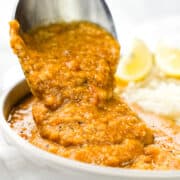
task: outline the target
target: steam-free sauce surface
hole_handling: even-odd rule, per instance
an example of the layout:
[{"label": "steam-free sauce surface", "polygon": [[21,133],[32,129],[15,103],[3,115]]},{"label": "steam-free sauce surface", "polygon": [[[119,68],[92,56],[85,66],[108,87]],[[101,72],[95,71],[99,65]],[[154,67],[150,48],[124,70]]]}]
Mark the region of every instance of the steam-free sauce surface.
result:
[{"label": "steam-free sauce surface", "polygon": [[[126,103],[114,94],[114,74],[119,57],[119,46],[116,40],[107,32],[102,28],[94,24],[87,22],[79,22],[56,24],[38,28],[27,33],[19,34],[19,24],[15,21],[11,21],[11,45],[14,51],[18,56],[33,96],[27,99],[14,109],[9,120],[12,128],[16,130],[19,134],[33,144],[50,152],[66,157],[84,162],[110,166],[125,167],[131,166],[141,168],[138,164],[133,166],[137,158],[144,155],[146,147],[154,142],[153,133],[139,117],[130,109]],[[167,167],[175,168],[179,168],[178,159],[173,154],[172,161]]]},{"label": "steam-free sauce surface", "polygon": [[[27,140],[34,145],[45,150],[58,155],[74,159],[75,158],[78,160],[90,163],[103,164],[110,162],[107,165],[113,166],[114,165],[125,168],[161,170],[180,169],[180,127],[171,121],[150,113],[145,112],[137,106],[133,105],[132,107],[147,124],[152,130],[155,137],[153,144],[148,145],[144,147],[142,152],[137,155],[137,149],[132,148],[133,146],[132,141],[127,141],[121,144],[121,148],[118,147],[118,144],[115,149],[115,147],[106,145],[106,146],[94,146],[90,149],[85,144],[84,147],[79,146],[79,147],[70,146],[66,148],[41,137],[35,124],[33,120],[32,111],[32,106],[36,102],[34,97],[30,95],[20,102],[12,111],[9,118],[9,122],[11,127],[23,138]],[[132,156],[136,155],[131,162],[126,163],[126,159],[128,154]],[[115,163],[117,162],[116,154],[125,162],[120,165]],[[103,157],[103,161],[96,161],[92,162],[92,158],[98,160]],[[129,150],[127,148],[129,142]],[[132,151],[131,153],[126,150]],[[118,148],[122,150],[118,151]],[[103,154],[107,153],[107,155]],[[91,150],[94,149],[94,151]]]}]

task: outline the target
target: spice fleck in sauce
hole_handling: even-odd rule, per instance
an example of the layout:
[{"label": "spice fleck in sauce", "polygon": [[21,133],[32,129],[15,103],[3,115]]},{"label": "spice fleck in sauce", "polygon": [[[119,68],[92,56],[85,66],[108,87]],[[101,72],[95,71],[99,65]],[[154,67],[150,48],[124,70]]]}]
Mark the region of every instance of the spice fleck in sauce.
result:
[{"label": "spice fleck in sauce", "polygon": [[[132,148],[134,146],[130,146],[128,150],[126,146],[126,143],[132,143],[132,141],[127,141],[121,144],[121,148],[122,152],[118,150],[118,144],[115,150],[112,144],[111,146],[104,146],[103,152],[101,151],[100,146],[95,146],[90,150],[87,145],[77,147],[73,146],[65,147],[41,137],[36,126],[33,119],[32,112],[32,106],[35,102],[35,97],[31,96],[24,98],[12,111],[9,117],[9,123],[12,129],[16,131],[21,137],[27,140],[34,145],[49,152],[62,156],[82,161],[89,163],[103,164],[110,162],[106,165],[113,166],[117,166],[126,168],[145,169],[167,170],[172,169],[180,169],[180,127],[171,121],[143,111],[138,107],[133,105],[134,110],[138,113],[141,118],[146,121],[147,125],[151,128],[155,137],[153,144],[148,145],[144,147],[142,152],[135,156],[131,162],[126,161],[127,156],[130,152],[126,151],[131,150],[131,157],[135,155],[137,150]],[[125,162],[120,165],[115,164],[117,160],[115,156],[115,153]],[[98,159],[103,158],[103,163]],[[108,155],[104,155],[105,152]],[[94,161],[91,161],[93,157]]]},{"label": "spice fleck in sauce", "polygon": [[[147,149],[154,142],[153,133],[139,117],[128,106],[125,102],[114,94],[114,74],[119,57],[119,46],[116,40],[107,32],[102,28],[97,25],[87,22],[74,22],[70,23],[54,24],[38,28],[26,33],[19,34],[19,25],[17,21],[12,21],[10,24],[11,44],[12,48],[19,58],[20,62],[33,96],[26,99],[19,104],[12,112],[9,119],[10,125],[19,134],[33,144],[43,149],[61,156],[89,163],[117,167],[124,167],[143,168],[138,164],[146,154]],[[174,161],[169,163],[172,169],[180,167],[175,155],[171,157]],[[150,158],[149,162],[154,160]]]}]

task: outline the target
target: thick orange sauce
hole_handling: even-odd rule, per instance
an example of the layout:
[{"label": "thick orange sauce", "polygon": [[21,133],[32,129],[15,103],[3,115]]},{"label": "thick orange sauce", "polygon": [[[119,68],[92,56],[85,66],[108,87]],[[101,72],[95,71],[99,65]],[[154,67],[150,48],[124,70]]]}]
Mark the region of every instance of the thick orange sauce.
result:
[{"label": "thick orange sauce", "polygon": [[[94,24],[87,22],[80,22],[56,24],[38,28],[26,33],[19,34],[19,25],[16,20],[11,23],[11,45],[14,51],[18,56],[27,80],[34,97],[27,98],[16,107],[11,114],[9,121],[12,128],[31,143],[43,149],[61,156],[89,163],[107,166],[141,168],[140,164],[145,168],[154,169],[174,169],[179,168],[179,162],[177,157],[177,153],[173,154],[166,151],[171,161],[166,166],[156,165],[152,165],[155,161],[154,157],[160,157],[164,151],[159,147],[160,154],[156,156],[158,147],[156,149],[153,133],[139,117],[125,102],[114,93],[114,74],[119,57],[119,44],[111,35],[102,28]],[[147,160],[148,156],[149,166],[145,166]],[[163,162],[158,160],[157,164]]]},{"label": "thick orange sauce", "polygon": [[[147,124],[152,130],[155,137],[154,143],[145,147],[142,153],[137,156],[131,163],[126,163],[120,165],[125,168],[146,169],[157,169],[159,170],[180,169],[180,127],[170,120],[163,118],[151,113],[145,112],[137,106],[133,105],[131,106]],[[72,153],[76,149],[73,147],[68,147],[68,150],[58,144],[48,140],[41,137],[35,124],[33,119],[32,112],[32,106],[35,102],[35,97],[29,96],[19,103],[12,111],[9,117],[9,123],[12,128],[23,138],[27,140],[34,145],[40,148],[55,154],[66,157],[73,158]],[[86,158],[85,162],[91,162],[89,157],[94,156],[94,152],[89,152],[87,147],[87,154],[83,153],[83,158]],[[125,163],[126,153],[127,149],[122,148],[125,152],[119,152],[119,155]],[[109,158],[108,161],[115,162],[112,155],[116,150],[112,149],[112,153],[108,153]],[[80,146],[79,149],[78,156],[76,156],[77,159],[82,160],[82,154]],[[102,157],[102,153],[99,148],[97,153],[96,151],[96,156]],[[132,152],[136,149],[132,149],[131,148]]]}]

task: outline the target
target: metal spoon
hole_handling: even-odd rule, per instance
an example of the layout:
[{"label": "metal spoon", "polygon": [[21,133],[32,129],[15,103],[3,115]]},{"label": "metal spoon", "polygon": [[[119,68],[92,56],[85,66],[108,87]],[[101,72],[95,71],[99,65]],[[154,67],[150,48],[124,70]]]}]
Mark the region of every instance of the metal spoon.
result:
[{"label": "metal spoon", "polygon": [[115,38],[117,38],[115,27],[111,13],[105,1],[103,0],[19,0],[17,4],[16,9],[14,14],[14,18],[18,20],[21,24],[21,28],[23,31],[27,31],[32,28],[37,26],[46,24],[51,23],[65,21],[70,21],[85,20],[96,23],[100,25],[106,29],[111,33],[112,33]]}]

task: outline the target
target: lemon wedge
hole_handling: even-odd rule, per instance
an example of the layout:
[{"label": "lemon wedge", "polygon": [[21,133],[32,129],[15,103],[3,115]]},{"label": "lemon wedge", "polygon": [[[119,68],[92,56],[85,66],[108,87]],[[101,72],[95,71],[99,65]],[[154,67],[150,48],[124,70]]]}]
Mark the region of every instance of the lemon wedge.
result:
[{"label": "lemon wedge", "polygon": [[171,48],[164,45],[159,45],[159,47],[157,49],[155,56],[156,63],[158,66],[166,75],[174,77],[180,77],[180,49],[175,48]]},{"label": "lemon wedge", "polygon": [[134,40],[131,50],[127,55],[121,58],[115,75],[115,78],[126,82],[133,81],[137,81],[142,79],[146,77],[146,76],[150,71],[152,67],[153,63],[153,58],[152,54],[149,50],[148,48],[143,41],[139,40]]}]

